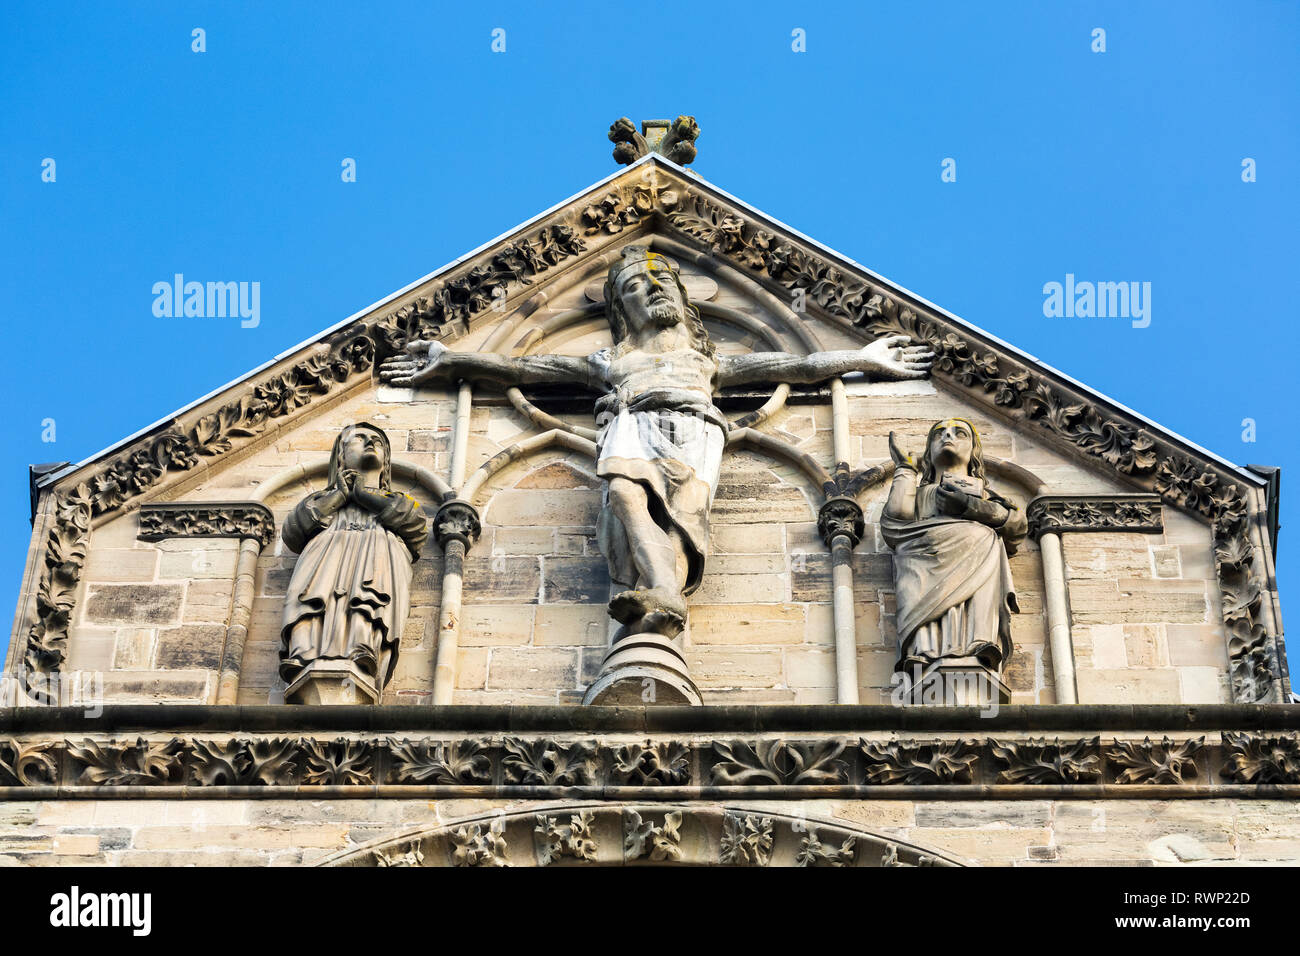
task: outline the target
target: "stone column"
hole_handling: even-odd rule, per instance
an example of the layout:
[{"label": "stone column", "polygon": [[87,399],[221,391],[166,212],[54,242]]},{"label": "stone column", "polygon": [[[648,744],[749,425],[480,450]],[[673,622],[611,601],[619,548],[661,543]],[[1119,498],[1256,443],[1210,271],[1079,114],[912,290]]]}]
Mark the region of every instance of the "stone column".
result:
[{"label": "stone column", "polygon": [[1047,625],[1057,704],[1078,704],[1070,619],[1068,585],[1064,567],[1063,538],[1066,533],[1116,532],[1158,534],[1163,532],[1162,500],[1154,494],[1134,494],[1066,495],[1039,494],[1027,504],[1026,513],[1030,536],[1038,540],[1043,568]]},{"label": "stone column", "polygon": [[236,705],[243,651],[254,604],[256,567],[261,553],[261,542],[254,538],[246,538],[241,541],[235,577],[230,615],[223,646],[215,702],[220,705]]},{"label": "stone column", "polygon": [[432,705],[446,705],[452,702],[455,686],[461,612],[465,555],[481,534],[481,522],[477,510],[467,501],[451,497],[438,510],[433,521],[433,532],[444,553],[444,564],[436,644]]},{"label": "stone column", "polygon": [[231,607],[224,636],[216,685],[209,699],[217,704],[236,704],[242,657],[253,609],[257,563],[264,548],[275,539],[275,527],[272,512],[262,502],[187,502],[152,503],[141,508],[138,538],[142,540],[155,541],[178,537],[236,537],[240,539],[240,549],[232,587]]},{"label": "stone column", "polygon": [[833,609],[836,655],[836,701],[840,704],[859,704],[855,605],[853,585],[852,552],[865,533],[864,515],[856,500],[847,496],[833,496],[826,500],[819,511],[817,528],[831,553],[832,567]]},{"label": "stone column", "polygon": [[1057,704],[1077,704],[1076,679],[1073,654],[1061,536],[1055,532],[1042,532],[1038,540],[1044,575],[1046,618]]}]

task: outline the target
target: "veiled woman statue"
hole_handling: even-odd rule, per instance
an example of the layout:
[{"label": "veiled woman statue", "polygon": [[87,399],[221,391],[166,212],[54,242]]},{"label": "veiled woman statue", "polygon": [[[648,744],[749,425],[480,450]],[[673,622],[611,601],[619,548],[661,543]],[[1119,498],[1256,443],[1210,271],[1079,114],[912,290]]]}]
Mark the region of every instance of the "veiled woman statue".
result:
[{"label": "veiled woman statue", "polygon": [[974,658],[995,676],[1011,653],[1010,614],[1018,611],[1008,559],[1028,530],[1023,512],[988,486],[979,435],[969,420],[956,418],[938,422],[930,429],[920,467],[899,448],[891,431],[889,447],[896,468],[880,524],[884,540],[893,549],[899,647],[897,670],[915,675],[943,658]]},{"label": "veiled woman statue", "polygon": [[[367,422],[344,427],[332,447],[327,487],[304,498],[286,519],[282,536],[287,547],[300,554],[290,581],[283,614],[280,674],[289,685],[285,699],[318,702],[374,702],[391,676],[397,660],[400,634],[408,612],[412,564],[418,557],[427,534],[425,518],[413,497],[391,491],[391,449],[386,434]],[[312,677],[338,685],[332,695],[319,686],[314,694],[301,692]],[[349,665],[360,671],[360,681]]]}]

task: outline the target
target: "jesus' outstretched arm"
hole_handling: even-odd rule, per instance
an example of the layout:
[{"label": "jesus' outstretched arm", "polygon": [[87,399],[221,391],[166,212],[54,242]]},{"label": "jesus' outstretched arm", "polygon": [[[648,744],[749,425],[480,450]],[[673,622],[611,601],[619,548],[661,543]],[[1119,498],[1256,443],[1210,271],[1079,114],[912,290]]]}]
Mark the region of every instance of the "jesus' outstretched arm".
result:
[{"label": "jesus' outstretched arm", "polygon": [[579,384],[603,391],[595,369],[586,357],[557,355],[510,357],[489,353],[451,351],[438,341],[416,340],[407,344],[405,354],[393,357],[380,364],[380,378],[389,384],[402,387],[417,387],[436,380],[462,380],[487,382],[504,387],[543,384]]},{"label": "jesus' outstretched arm", "polygon": [[927,345],[911,345],[911,339],[907,335],[890,335],[872,342],[862,349],[820,352],[804,356],[774,352],[719,357],[719,387],[765,382],[796,384],[815,384],[850,372],[863,372],[872,380],[920,379],[927,375],[934,356]]}]

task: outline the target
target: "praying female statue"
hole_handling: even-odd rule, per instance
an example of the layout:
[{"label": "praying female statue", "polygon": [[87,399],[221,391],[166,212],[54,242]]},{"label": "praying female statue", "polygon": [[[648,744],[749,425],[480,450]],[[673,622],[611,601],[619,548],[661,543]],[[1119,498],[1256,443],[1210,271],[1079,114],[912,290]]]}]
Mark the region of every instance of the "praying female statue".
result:
[{"label": "praying female statue", "polygon": [[896,468],[880,524],[884,540],[893,551],[899,652],[896,670],[916,674],[942,658],[973,658],[995,675],[1011,655],[1010,614],[1018,609],[1008,558],[1028,533],[1024,512],[988,487],[979,435],[970,420],[955,418],[937,422],[929,431],[920,465],[899,449],[892,431],[888,445]]},{"label": "praying female statue", "polygon": [[300,554],[290,581],[283,614],[280,674],[289,685],[285,698],[326,702],[327,694],[300,694],[300,682],[327,674],[337,683],[354,666],[361,678],[352,677],[353,692],[330,698],[337,702],[376,702],[392,675],[397,659],[401,632],[408,613],[412,567],[427,536],[426,519],[414,498],[391,490],[391,450],[386,434],[367,422],[346,426],[336,439],[331,454],[326,488],[305,497],[283,523],[283,540],[288,548]]}]

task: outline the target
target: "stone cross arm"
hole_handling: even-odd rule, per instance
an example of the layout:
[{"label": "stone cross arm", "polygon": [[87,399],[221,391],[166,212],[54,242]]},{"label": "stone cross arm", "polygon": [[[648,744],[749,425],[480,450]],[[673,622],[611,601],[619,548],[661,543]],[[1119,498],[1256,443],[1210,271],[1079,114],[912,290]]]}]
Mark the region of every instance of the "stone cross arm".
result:
[{"label": "stone cross arm", "polygon": [[598,379],[598,372],[588,358],[581,356],[551,355],[512,357],[489,353],[451,351],[437,341],[418,340],[409,343],[405,353],[386,360],[380,367],[380,378],[393,386],[418,387],[436,380],[453,380],[484,381],[504,387],[544,384],[581,384],[598,391],[604,391],[604,383]]},{"label": "stone cross arm", "polygon": [[876,340],[861,349],[818,352],[803,356],[779,352],[755,353],[719,357],[718,387],[758,383],[815,384],[850,372],[862,372],[876,380],[920,379],[927,375],[934,355],[926,345],[911,345],[911,339],[904,335],[892,335]]},{"label": "stone cross arm", "polygon": [[[418,340],[408,344],[405,354],[385,360],[380,369],[381,379],[395,386],[417,387],[438,379],[484,381],[505,387],[541,384],[580,384],[599,392],[608,388],[599,367],[587,357],[558,355],[508,357],[490,353],[453,352],[437,341]],[[911,339],[903,334],[881,338],[860,349],[819,352],[804,356],[781,352],[718,356],[717,388],[763,382],[812,385],[851,372],[862,372],[877,380],[921,379],[927,375],[934,355],[926,345],[911,345]]]}]

